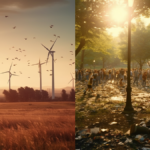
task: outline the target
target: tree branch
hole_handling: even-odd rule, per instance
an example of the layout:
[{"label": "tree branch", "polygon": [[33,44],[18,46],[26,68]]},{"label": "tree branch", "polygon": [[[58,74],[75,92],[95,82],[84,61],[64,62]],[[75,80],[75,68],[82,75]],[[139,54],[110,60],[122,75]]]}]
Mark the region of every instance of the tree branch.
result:
[{"label": "tree branch", "polygon": [[78,47],[75,52],[76,57],[81,50],[85,44],[86,43],[84,38],[83,37],[80,41],[80,43]]}]

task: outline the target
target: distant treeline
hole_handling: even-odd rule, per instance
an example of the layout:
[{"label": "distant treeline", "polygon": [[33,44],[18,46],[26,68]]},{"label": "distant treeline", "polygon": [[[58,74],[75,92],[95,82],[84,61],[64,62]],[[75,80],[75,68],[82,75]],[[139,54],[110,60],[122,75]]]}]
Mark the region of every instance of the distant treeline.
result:
[{"label": "distant treeline", "polygon": [[[26,87],[22,88],[24,87],[17,88],[19,89],[17,90],[10,89],[10,91],[4,90],[3,93],[6,99],[6,101],[11,102],[21,102],[38,101],[48,101],[52,100],[50,96],[49,98],[48,92],[46,90],[42,90],[42,92],[39,90],[35,90],[32,88],[26,86]],[[62,89],[61,96],[62,97],[55,97],[55,100],[70,101],[75,101],[75,93],[74,89],[71,89],[70,93],[68,94],[67,94],[65,89]]]}]

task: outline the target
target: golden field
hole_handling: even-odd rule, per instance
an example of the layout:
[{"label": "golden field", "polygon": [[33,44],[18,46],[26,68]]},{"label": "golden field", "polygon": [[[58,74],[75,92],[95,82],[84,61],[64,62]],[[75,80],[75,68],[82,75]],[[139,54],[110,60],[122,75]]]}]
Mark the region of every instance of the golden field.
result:
[{"label": "golden field", "polygon": [[75,102],[19,102],[13,103],[0,103],[0,150],[71,150],[75,149]]}]

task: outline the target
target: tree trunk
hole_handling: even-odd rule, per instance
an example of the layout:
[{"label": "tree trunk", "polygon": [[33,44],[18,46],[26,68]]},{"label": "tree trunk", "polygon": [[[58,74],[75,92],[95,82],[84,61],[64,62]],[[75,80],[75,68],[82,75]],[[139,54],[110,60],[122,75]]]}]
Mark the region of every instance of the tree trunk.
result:
[{"label": "tree trunk", "polygon": [[85,44],[85,39],[82,38],[80,41],[80,43],[78,47],[75,52],[75,56],[79,55],[78,54],[81,50]]},{"label": "tree trunk", "polygon": [[85,50],[82,50],[81,59],[80,69],[84,69],[84,54]]}]

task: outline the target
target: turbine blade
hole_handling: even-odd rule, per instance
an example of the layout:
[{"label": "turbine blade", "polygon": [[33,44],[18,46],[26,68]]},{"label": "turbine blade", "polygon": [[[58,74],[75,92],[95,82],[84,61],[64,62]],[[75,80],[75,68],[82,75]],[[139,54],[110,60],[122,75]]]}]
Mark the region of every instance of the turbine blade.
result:
[{"label": "turbine blade", "polygon": [[71,73],[70,73],[72,77],[73,80],[73,77]]},{"label": "turbine blade", "polygon": [[46,63],[46,62],[42,63],[40,64],[42,65]]},{"label": "turbine blade", "polygon": [[10,75],[18,76],[20,75],[12,74]]},{"label": "turbine blade", "polygon": [[49,56],[50,53],[48,53],[46,64],[48,62]]},{"label": "turbine blade", "polygon": [[38,65],[38,62],[37,64],[33,64],[32,67],[34,65]]},{"label": "turbine blade", "polygon": [[11,70],[12,64],[11,65],[9,71]]},{"label": "turbine blade", "polygon": [[51,51],[57,39],[57,37],[51,48],[50,47],[50,51]]},{"label": "turbine blade", "polygon": [[41,44],[46,50],[51,51],[49,49],[42,44]]},{"label": "turbine blade", "polygon": [[1,74],[5,73],[9,73],[9,71],[5,72],[0,73]]},{"label": "turbine blade", "polygon": [[68,84],[73,80],[71,79],[69,83]]}]

